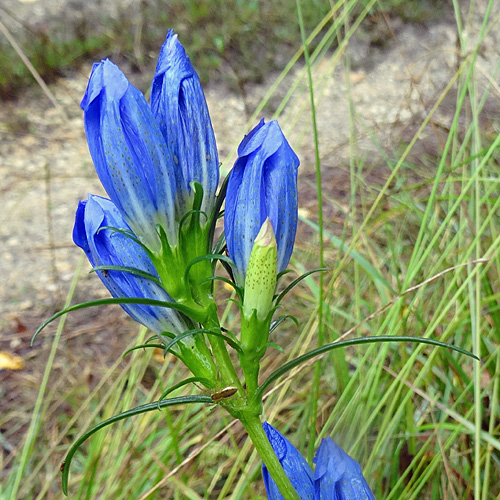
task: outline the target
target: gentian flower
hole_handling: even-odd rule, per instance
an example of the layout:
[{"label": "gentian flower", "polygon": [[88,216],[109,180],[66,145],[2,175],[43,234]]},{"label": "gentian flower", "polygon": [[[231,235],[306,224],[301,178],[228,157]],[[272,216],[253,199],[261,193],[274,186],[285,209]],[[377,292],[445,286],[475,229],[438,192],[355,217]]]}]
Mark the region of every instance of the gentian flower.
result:
[{"label": "gentian flower", "polygon": [[[263,426],[265,432],[272,447],[286,474],[302,500],[313,499],[314,490],[313,475],[312,469],[296,448],[281,434],[272,426],[264,421]],[[264,463],[262,466],[262,473],[268,497],[271,500],[281,500],[283,498],[276,484],[270,475]]]},{"label": "gentian flower", "polygon": [[363,475],[360,465],[335,443],[332,439],[328,437],[322,440],[313,461],[316,465],[314,478],[315,494],[315,499],[322,500],[376,500]]},{"label": "gentian flower", "polygon": [[200,209],[209,216],[215,204],[215,194],[219,179],[218,157],[215,138],[206,102],[199,78],[176,35],[170,30],[161,49],[151,90],[151,109],[158,123],[175,165],[177,213],[185,213],[192,208],[192,182],[198,182],[203,189],[203,200]]},{"label": "gentian flower", "polygon": [[152,86],[152,109],[147,103],[142,93],[130,84],[120,69],[108,60],[94,64],[86,91],[81,103],[89,149],[100,179],[111,200],[132,232],[147,249],[163,286],[172,299],[183,302],[199,320],[205,317],[212,299],[211,262],[202,258],[211,251],[211,244],[208,240],[219,178],[219,166],[214,134],[200,81],[176,35],[170,30],[160,54]]},{"label": "gentian flower", "polygon": [[244,138],[238,149],[238,158],[230,175],[227,188],[225,211],[225,233],[228,252],[236,267],[234,274],[238,285],[243,286],[247,268],[254,241],[264,221],[269,217],[274,231],[277,243],[277,267],[278,273],[285,269],[289,261],[293,248],[297,224],[297,172],[299,160],[286,140],[277,122],[273,120],[267,123],[263,120]]},{"label": "gentian flower", "polygon": [[[330,438],[323,439],[313,460],[316,465],[314,475],[308,465],[298,451],[275,428],[264,422],[263,427],[273,448],[285,471],[301,499],[328,500],[376,500],[362,474],[360,465],[346,453]],[[284,499],[263,464],[263,475],[267,493],[270,500]]]},{"label": "gentian flower", "polygon": [[218,160],[215,139],[203,91],[197,75],[176,35],[170,30],[160,53],[152,87],[152,110],[148,105],[142,93],[130,84],[120,69],[108,60],[95,64],[81,106],[84,111],[85,128],[90,152],[100,179],[109,196],[133,231],[150,250],[159,254],[162,247],[156,226],[161,225],[167,236],[170,247],[178,244],[178,223],[193,207],[193,182],[199,183],[203,189],[203,198],[199,209],[209,217],[214,206],[219,177]]},{"label": "gentian flower", "polygon": [[109,196],[135,234],[154,252],[160,252],[160,242],[155,225],[160,224],[165,231],[172,246],[177,243],[176,215],[174,206],[176,193],[175,164],[169,152],[164,138],[142,93],[130,84],[123,73],[109,59],[95,64],[81,105],[84,112],[84,122],[89,149],[98,175]]},{"label": "gentian flower", "polygon": [[[92,266],[121,266],[135,269],[152,277],[152,279],[130,272],[111,270],[96,271],[100,278],[113,296],[117,298],[126,297],[141,298],[172,302],[169,295],[157,281],[158,275],[145,249],[138,243],[126,222],[117,208],[110,200],[89,194],[88,200],[80,202],[76,214],[73,236],[75,244],[84,250]],[[147,327],[161,338],[163,334],[177,335],[193,327],[190,320],[175,310],[163,307],[138,304],[122,304],[123,309],[134,319]],[[202,338],[189,336],[178,343],[180,351],[179,356],[196,375],[209,380],[213,380],[215,368],[209,351]]]}]

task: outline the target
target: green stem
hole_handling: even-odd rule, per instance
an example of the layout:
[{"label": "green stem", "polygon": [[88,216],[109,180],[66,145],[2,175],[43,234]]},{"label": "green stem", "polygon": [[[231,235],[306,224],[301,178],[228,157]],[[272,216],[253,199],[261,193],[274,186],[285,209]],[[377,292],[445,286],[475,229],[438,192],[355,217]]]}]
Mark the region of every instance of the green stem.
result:
[{"label": "green stem", "polygon": [[[208,335],[213,355],[216,361],[217,366],[220,372],[224,386],[234,386],[241,390],[243,390],[242,386],[228,352],[224,340],[213,335]],[[203,326],[208,329],[213,328],[220,328],[215,303],[210,309],[206,323]]]},{"label": "green stem", "polygon": [[258,379],[261,359],[265,353],[266,349],[266,344],[268,339],[271,317],[270,313],[265,320],[259,320],[255,310],[249,318],[242,313],[241,326],[241,341],[242,353],[240,353],[240,364],[242,368],[245,380],[248,397],[253,398],[258,388]]},{"label": "green stem", "polygon": [[248,398],[254,399],[253,398],[258,389],[259,362],[259,360],[255,361],[253,358],[249,358],[244,352],[240,356],[240,364],[244,375]]},{"label": "green stem", "polygon": [[264,431],[259,417],[252,415],[241,415],[241,420],[260,457],[266,466],[268,470],[278,487],[285,500],[301,500],[285,473]]}]

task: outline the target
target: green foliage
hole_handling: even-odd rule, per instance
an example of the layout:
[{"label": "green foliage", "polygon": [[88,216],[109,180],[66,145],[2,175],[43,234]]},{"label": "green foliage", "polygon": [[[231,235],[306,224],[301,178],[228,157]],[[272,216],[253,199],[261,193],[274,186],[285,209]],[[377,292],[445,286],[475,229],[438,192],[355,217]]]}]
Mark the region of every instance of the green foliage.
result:
[{"label": "green foliage", "polygon": [[[85,58],[94,57],[103,50],[109,50],[111,46],[111,40],[106,36],[94,36],[90,33],[83,38],[77,38],[65,41],[52,41],[47,35],[40,33],[30,34],[23,47],[25,54],[41,76],[49,82],[62,73],[67,68],[73,67]],[[14,97],[24,88],[34,82],[32,75],[11,46],[3,42],[0,46],[0,91],[0,98]]]}]

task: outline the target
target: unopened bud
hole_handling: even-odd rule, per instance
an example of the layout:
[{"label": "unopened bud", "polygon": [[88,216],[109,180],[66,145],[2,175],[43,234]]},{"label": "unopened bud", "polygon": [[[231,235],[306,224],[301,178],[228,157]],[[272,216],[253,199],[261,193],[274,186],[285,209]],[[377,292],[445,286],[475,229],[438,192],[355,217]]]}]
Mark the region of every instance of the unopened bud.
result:
[{"label": "unopened bud", "polygon": [[254,243],[250,256],[245,281],[245,286],[243,308],[245,318],[250,318],[256,309],[258,320],[264,320],[267,316],[271,308],[277,280],[277,245],[272,225],[268,217],[262,225],[260,230],[255,239]]}]

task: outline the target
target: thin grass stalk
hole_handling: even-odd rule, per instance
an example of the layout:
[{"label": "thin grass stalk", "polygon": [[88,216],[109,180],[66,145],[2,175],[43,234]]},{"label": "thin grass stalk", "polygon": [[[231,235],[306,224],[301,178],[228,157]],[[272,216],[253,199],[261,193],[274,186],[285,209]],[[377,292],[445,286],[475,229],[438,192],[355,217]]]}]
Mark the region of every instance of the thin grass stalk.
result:
[{"label": "thin grass stalk", "polygon": [[[65,325],[66,317],[62,317],[59,323],[52,343],[52,347],[46,365],[35,405],[33,411],[31,421],[23,447],[13,485],[10,491],[11,498],[16,498],[21,482],[23,476],[38,435],[41,429],[40,422],[43,417],[41,410],[44,403],[44,398],[55,357],[63,330]],[[76,270],[68,292],[64,307],[68,307],[74,295],[85,257],[81,256],[78,262]]]},{"label": "thin grass stalk", "polygon": [[[489,434],[493,435],[495,430],[496,423],[495,421],[500,415],[497,415],[495,410],[499,408],[500,380],[500,348],[497,348],[496,365],[496,371],[493,386],[493,396],[491,404],[491,409],[492,409],[488,426],[488,430]],[[483,490],[482,500],[487,500],[488,493],[490,490],[490,485],[491,463],[493,447],[491,445],[486,448],[485,462],[484,467]]]},{"label": "thin grass stalk", "polygon": [[[301,0],[296,0],[297,12],[307,71],[310,96],[311,114],[314,141],[316,184],[316,189],[318,206],[319,246],[319,267],[324,268],[323,212],[322,181],[316,113],[313,82],[309,52],[301,7]],[[315,366],[312,384],[310,407],[310,416],[309,433],[308,458],[311,463],[315,450],[317,412],[320,393],[319,388],[322,369],[319,361]],[[324,343],[323,306],[324,300],[323,273],[320,273],[319,280],[318,313],[318,331],[317,346],[321,347]]]}]

